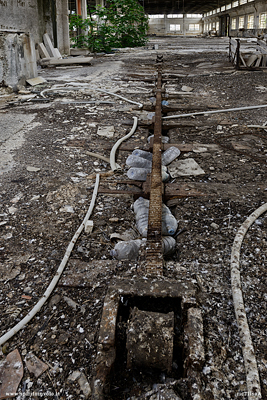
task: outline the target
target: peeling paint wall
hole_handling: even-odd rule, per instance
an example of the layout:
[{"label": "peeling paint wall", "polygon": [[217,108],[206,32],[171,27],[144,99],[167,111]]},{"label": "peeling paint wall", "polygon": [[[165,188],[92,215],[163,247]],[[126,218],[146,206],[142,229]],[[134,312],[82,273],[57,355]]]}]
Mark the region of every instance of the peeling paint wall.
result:
[{"label": "peeling paint wall", "polygon": [[32,78],[37,76],[37,69],[35,47],[34,42],[31,35],[27,34],[0,32],[0,82],[7,86],[9,86],[14,90],[16,90],[18,85],[25,85],[26,79]]},{"label": "peeling paint wall", "polygon": [[37,72],[35,46],[42,41],[44,33],[48,33],[55,47],[58,47],[61,54],[69,54],[69,36],[68,13],[68,0],[0,0],[0,32],[1,36],[0,57],[0,83],[16,88],[16,85],[25,83],[25,79],[36,77]]}]

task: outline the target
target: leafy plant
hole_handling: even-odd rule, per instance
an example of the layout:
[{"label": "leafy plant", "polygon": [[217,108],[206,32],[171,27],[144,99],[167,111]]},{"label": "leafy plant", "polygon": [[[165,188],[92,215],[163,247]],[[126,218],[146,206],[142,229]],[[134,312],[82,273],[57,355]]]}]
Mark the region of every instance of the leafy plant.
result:
[{"label": "leafy plant", "polygon": [[148,18],[145,13],[143,7],[139,4],[137,0],[107,0],[106,7],[97,6],[88,10],[88,18],[84,20],[79,15],[70,15],[70,31],[76,31],[76,35],[72,38],[73,44],[77,47],[85,47],[89,48],[93,51],[109,51],[113,48],[144,46],[147,42]]}]

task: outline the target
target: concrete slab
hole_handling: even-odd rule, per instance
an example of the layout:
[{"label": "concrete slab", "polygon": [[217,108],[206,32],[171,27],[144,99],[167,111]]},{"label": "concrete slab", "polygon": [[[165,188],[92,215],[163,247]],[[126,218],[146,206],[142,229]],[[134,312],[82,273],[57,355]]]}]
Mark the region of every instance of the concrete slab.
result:
[{"label": "concrete slab", "polygon": [[38,50],[41,58],[50,58],[50,56],[44,44],[43,43],[39,43],[38,46]]},{"label": "concrete slab", "polygon": [[32,122],[35,117],[35,114],[29,114],[27,115],[23,114],[5,113],[1,113],[0,116],[1,121],[0,142],[0,175],[10,170],[13,166],[13,150],[20,148],[24,142],[25,138],[25,134],[29,129],[33,128]]},{"label": "concrete slab", "polygon": [[47,82],[45,78],[41,77],[37,77],[35,78],[34,78],[26,80],[26,82],[32,86],[35,86],[39,84],[45,83]]},{"label": "concrete slab", "polygon": [[82,64],[90,64],[93,58],[94,57],[73,57],[75,58],[60,59],[56,58],[42,59],[40,62],[40,64],[44,66],[47,65],[63,65]]},{"label": "concrete slab", "polygon": [[201,175],[205,174],[205,171],[198,165],[194,159],[190,158],[189,158],[185,160],[180,160],[173,163],[172,164],[169,168],[169,172],[172,178],[174,178],[180,176],[194,176]]},{"label": "concrete slab", "polygon": [[56,52],[54,47],[48,34],[46,32],[43,36],[43,38],[44,44],[48,53],[50,57],[54,57],[57,58],[58,56],[57,52]]}]

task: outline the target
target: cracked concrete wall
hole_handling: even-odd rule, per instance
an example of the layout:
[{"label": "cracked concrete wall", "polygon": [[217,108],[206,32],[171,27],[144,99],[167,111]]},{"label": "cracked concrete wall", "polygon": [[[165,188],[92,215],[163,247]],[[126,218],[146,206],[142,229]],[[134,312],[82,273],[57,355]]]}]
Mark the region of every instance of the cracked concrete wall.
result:
[{"label": "cracked concrete wall", "polygon": [[32,78],[37,76],[37,69],[35,47],[33,39],[31,35],[27,34],[10,33],[6,32],[0,32],[0,80],[4,85],[9,86],[14,90],[16,90],[18,85],[25,85],[26,79]]},{"label": "cracked concrete wall", "polygon": [[32,78],[37,76],[36,54],[35,47],[37,43],[42,42],[43,34],[47,32],[56,48],[57,46],[62,54],[69,54],[69,36],[68,13],[68,0],[0,0],[0,32],[1,36],[0,40],[1,44],[0,49],[0,82],[16,90],[17,85],[24,84],[26,79]]}]

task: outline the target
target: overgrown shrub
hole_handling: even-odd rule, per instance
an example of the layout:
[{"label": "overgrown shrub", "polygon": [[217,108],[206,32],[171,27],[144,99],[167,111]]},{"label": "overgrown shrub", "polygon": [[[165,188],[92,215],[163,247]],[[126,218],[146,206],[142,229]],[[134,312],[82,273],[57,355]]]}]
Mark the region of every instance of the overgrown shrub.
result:
[{"label": "overgrown shrub", "polygon": [[98,6],[88,10],[88,18],[84,20],[79,15],[70,15],[70,30],[75,31],[76,35],[72,37],[72,41],[75,47],[86,47],[95,52],[99,51],[103,51],[107,52],[114,48],[144,46],[147,42],[148,18],[145,13],[143,7],[139,4],[137,0],[108,0],[105,7]]}]

